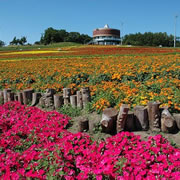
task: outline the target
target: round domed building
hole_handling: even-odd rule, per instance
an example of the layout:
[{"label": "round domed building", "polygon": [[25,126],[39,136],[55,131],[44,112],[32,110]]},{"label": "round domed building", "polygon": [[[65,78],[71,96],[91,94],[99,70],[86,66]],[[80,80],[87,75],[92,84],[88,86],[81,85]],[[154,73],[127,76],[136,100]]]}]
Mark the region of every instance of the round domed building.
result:
[{"label": "round domed building", "polygon": [[98,28],[93,31],[93,44],[106,45],[115,45],[120,44],[120,30],[116,29],[109,28],[109,26],[107,25],[105,25],[104,28]]}]

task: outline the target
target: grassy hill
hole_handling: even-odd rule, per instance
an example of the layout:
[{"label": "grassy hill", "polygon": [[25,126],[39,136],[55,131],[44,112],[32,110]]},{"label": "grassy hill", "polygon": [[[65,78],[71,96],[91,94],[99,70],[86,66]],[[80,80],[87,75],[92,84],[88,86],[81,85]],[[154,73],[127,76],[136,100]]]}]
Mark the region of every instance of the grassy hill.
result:
[{"label": "grassy hill", "polygon": [[19,49],[26,50],[30,50],[37,49],[41,48],[39,49],[50,48],[64,47],[71,46],[81,46],[82,44],[71,42],[63,42],[59,43],[55,43],[47,45],[23,45],[25,46],[19,45],[11,45],[3,47],[0,47],[0,51],[8,51],[21,50]]}]

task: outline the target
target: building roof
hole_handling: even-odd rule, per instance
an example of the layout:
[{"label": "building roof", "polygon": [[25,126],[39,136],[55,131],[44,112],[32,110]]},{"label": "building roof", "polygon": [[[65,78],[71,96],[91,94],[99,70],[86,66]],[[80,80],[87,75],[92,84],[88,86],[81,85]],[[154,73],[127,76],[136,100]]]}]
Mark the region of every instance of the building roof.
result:
[{"label": "building roof", "polygon": [[102,28],[98,28],[94,30],[93,31],[93,37],[100,36],[115,36],[119,38],[120,36],[120,30],[116,29],[109,28],[109,25],[107,24]]},{"label": "building roof", "polygon": [[109,28],[109,25],[107,24],[103,27],[105,28]]}]

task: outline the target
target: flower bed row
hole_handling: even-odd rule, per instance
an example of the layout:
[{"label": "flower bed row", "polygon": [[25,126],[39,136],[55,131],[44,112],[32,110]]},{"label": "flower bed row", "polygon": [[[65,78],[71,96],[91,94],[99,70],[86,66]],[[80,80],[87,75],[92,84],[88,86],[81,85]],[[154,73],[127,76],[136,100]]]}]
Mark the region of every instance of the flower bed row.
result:
[{"label": "flower bed row", "polygon": [[[117,51],[118,55],[111,55],[108,48],[103,47],[96,48],[97,53],[101,51],[101,55],[93,55],[92,49],[85,46],[85,47],[78,50],[82,49],[86,52],[92,53],[92,56],[80,56],[81,51],[77,51],[77,55],[72,57],[70,56],[50,55],[43,59],[42,54],[37,54],[39,58],[35,59],[29,55],[30,57],[26,57],[27,54],[22,54],[22,57],[18,60],[12,60],[8,61],[0,60],[0,90],[10,88],[15,92],[30,88],[35,90],[37,92],[42,92],[51,87],[61,94],[64,87],[72,89],[72,93],[79,90],[83,87],[89,87],[91,92],[92,102],[88,108],[101,112],[106,108],[116,106],[118,110],[121,104],[129,104],[132,108],[137,105],[145,105],[150,101],[160,101],[163,106],[168,106],[171,113],[179,113],[180,109],[179,103],[180,95],[179,91],[180,77],[180,69],[179,65],[180,59],[180,54],[158,55],[138,55],[139,50],[136,55],[132,55],[131,50],[134,51],[133,48],[125,48],[127,55],[120,56],[121,51]],[[149,51],[155,52],[152,48],[145,48]],[[109,54],[108,56],[103,56],[103,51]],[[158,51],[162,51],[166,49],[157,48]],[[137,48],[140,50],[146,52],[145,49]],[[117,48],[111,47],[112,51]]]},{"label": "flower bed row", "polygon": [[65,129],[68,124],[69,118],[54,111],[50,112],[44,112],[35,107],[28,107],[17,102],[8,102],[0,107],[0,179],[25,179],[29,178],[48,179],[51,177],[58,179],[62,178],[67,179],[111,179],[176,179],[180,178],[180,149],[177,149],[171,146],[167,140],[160,135],[154,137],[150,137],[148,141],[141,141],[140,136],[136,136],[132,133],[124,132],[120,133],[115,136],[108,138],[104,141],[97,142],[92,140],[88,135],[82,133],[72,134]]}]

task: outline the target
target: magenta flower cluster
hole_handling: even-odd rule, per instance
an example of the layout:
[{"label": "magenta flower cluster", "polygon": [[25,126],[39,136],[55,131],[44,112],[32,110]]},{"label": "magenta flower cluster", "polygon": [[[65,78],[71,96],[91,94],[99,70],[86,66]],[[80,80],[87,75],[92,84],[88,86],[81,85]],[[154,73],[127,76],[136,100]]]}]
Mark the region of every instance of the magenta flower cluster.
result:
[{"label": "magenta flower cluster", "polygon": [[76,179],[80,180],[85,179],[95,179],[99,180],[106,179],[115,179],[119,180],[130,179],[147,179],[151,180],[156,179],[180,179],[180,149],[177,149],[171,146],[168,141],[160,135],[148,138],[148,141],[142,141],[140,137],[128,132],[123,132],[106,139],[106,141],[93,141],[87,134],[81,133],[73,134],[67,131],[66,127],[69,121],[69,117],[58,113],[54,111],[50,112],[45,112],[35,107],[29,107],[22,105],[17,102],[8,102],[0,107],[0,179],[11,179],[15,180],[20,179],[64,179],[71,180]]}]

